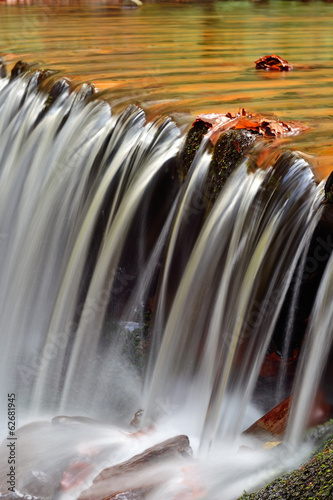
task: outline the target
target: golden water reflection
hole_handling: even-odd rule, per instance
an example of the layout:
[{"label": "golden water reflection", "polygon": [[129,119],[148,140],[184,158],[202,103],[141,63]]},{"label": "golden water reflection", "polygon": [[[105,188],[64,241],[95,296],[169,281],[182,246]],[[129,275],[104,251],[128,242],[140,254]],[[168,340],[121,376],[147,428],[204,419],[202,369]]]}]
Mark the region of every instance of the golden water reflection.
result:
[{"label": "golden water reflection", "polygon": [[[51,67],[76,80],[94,82],[100,90],[108,90],[106,97],[120,105],[130,102],[136,102],[152,113],[164,113],[173,115],[180,123],[189,123],[197,113],[235,111],[242,107],[254,112],[268,113],[273,111],[279,118],[304,121],[312,127],[311,132],[292,140],[292,145],[309,153],[331,156],[333,130],[333,3],[320,1],[308,2],[280,0],[261,2],[246,0],[199,2],[145,2],[141,8],[121,8],[121,1],[97,2],[62,1],[12,3],[0,1],[0,49],[9,66],[19,59],[38,62],[44,67]],[[269,73],[255,70],[253,61],[268,53],[279,54],[295,66],[295,70],[287,73]]]}]

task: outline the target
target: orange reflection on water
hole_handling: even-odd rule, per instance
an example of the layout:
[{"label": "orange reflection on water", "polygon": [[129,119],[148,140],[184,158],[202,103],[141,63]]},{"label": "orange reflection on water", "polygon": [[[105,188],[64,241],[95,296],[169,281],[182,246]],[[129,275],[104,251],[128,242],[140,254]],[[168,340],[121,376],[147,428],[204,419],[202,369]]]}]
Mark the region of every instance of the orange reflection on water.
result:
[{"label": "orange reflection on water", "polygon": [[[103,92],[108,90],[107,97],[126,104],[132,100],[151,112],[185,114],[189,124],[198,113],[236,111],[243,106],[253,113],[273,113],[283,120],[300,120],[311,126],[312,132],[295,138],[292,145],[297,149],[329,159],[325,152],[332,142],[333,128],[333,99],[332,95],[333,67],[331,55],[333,44],[333,4],[323,2],[287,2],[280,0],[262,3],[240,0],[236,2],[145,2],[141,8],[121,8],[120,1],[96,2],[54,0],[47,2],[0,3],[0,46],[9,67],[19,59],[38,61],[42,67],[50,67],[77,81],[92,81]],[[254,61],[267,53],[277,53],[294,65],[294,71],[286,73],[259,71],[254,70]]]}]

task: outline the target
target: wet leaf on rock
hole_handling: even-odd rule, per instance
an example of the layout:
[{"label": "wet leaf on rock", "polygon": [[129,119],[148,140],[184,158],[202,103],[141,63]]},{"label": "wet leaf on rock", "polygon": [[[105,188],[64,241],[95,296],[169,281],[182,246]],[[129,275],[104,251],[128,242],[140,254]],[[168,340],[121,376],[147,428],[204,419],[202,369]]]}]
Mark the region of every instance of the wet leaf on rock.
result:
[{"label": "wet leaf on rock", "polygon": [[220,113],[202,114],[198,115],[195,124],[198,122],[203,122],[208,128],[209,126],[208,133],[212,144],[215,145],[220,136],[223,131],[233,129],[243,129],[251,131],[263,137],[269,138],[286,136],[291,135],[295,135],[303,131],[309,130],[309,127],[299,122],[293,121],[285,122],[273,116],[270,119],[260,114],[249,114],[243,107],[240,112],[233,115],[233,114],[229,112],[224,114]]}]

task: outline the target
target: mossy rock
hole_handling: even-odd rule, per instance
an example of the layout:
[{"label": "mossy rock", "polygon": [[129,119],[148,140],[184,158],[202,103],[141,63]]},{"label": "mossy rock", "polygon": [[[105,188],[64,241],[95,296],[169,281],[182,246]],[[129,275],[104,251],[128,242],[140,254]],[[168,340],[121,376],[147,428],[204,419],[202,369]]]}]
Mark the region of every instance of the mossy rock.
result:
[{"label": "mossy rock", "polygon": [[[239,163],[248,149],[254,142],[258,138],[258,134],[244,129],[232,129],[221,133],[221,135],[212,149],[212,162],[210,170],[210,179],[216,187],[216,191],[219,192],[234,169]],[[202,121],[198,120],[193,125],[188,133],[181,156],[181,172],[177,172],[181,178],[185,178],[190,168],[204,136],[210,130],[210,125]]]},{"label": "mossy rock", "polygon": [[188,133],[183,150],[181,154],[181,158],[180,167],[177,173],[180,179],[184,180],[190,168],[195,156],[204,136],[208,132],[210,125],[202,121],[196,121],[192,126]]},{"label": "mossy rock", "polygon": [[246,130],[241,129],[239,130],[229,130],[223,133],[222,133],[215,146],[212,159],[211,174],[216,180],[216,184],[220,190],[221,189],[232,172],[239,163],[248,149],[254,142],[258,135]]},{"label": "mossy rock", "polygon": [[231,174],[239,164],[244,157],[247,151],[251,148],[258,136],[258,135],[250,131],[242,129],[232,129],[222,133],[215,145],[213,152],[211,164],[207,182],[212,203],[216,199],[227,180]]},{"label": "mossy rock", "polygon": [[[239,500],[272,500],[276,499],[287,500],[293,500],[297,499],[304,500],[320,500],[324,499],[329,500],[333,498],[333,435],[328,439],[316,454],[305,464],[298,469],[275,480],[264,488],[251,494],[244,493]],[[332,420],[329,425],[332,425]]]}]

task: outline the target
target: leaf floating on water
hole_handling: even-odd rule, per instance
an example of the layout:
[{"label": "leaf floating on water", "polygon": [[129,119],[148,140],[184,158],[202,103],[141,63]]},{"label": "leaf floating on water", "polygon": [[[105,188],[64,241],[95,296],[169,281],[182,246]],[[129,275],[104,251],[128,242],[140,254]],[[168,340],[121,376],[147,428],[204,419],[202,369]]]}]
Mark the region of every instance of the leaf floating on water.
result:
[{"label": "leaf floating on water", "polygon": [[290,63],[279,56],[275,54],[271,54],[273,55],[266,55],[255,61],[256,69],[262,69],[272,71],[289,71],[293,70],[293,66]]},{"label": "leaf floating on water", "polygon": [[233,115],[229,112],[225,114],[218,114],[214,113],[208,114],[200,114],[194,123],[203,122],[210,129],[208,132],[212,144],[215,145],[222,132],[226,130],[235,129],[243,129],[251,131],[263,137],[270,138],[294,135],[304,131],[309,130],[309,127],[299,122],[294,121],[286,122],[279,120],[275,117],[267,118],[260,114],[249,114],[243,107],[240,112]]}]

